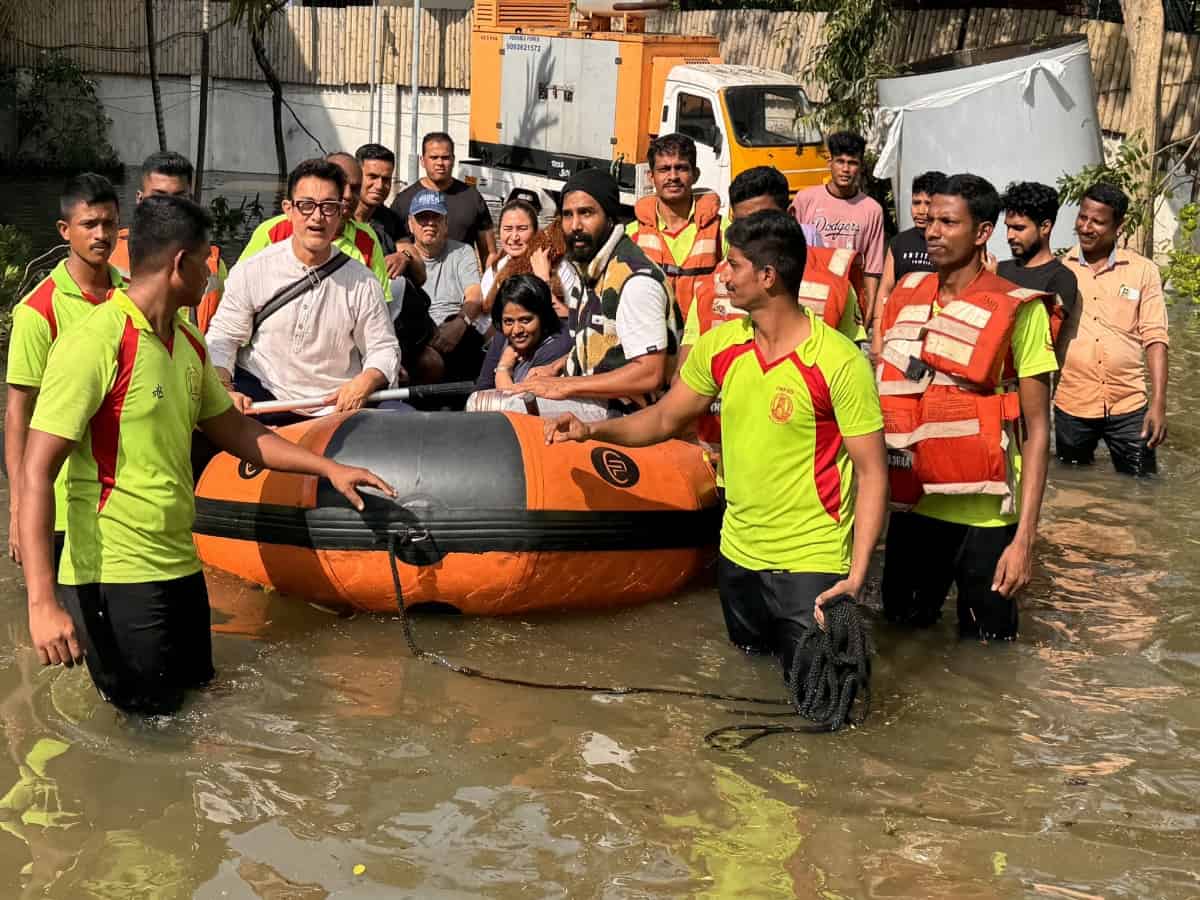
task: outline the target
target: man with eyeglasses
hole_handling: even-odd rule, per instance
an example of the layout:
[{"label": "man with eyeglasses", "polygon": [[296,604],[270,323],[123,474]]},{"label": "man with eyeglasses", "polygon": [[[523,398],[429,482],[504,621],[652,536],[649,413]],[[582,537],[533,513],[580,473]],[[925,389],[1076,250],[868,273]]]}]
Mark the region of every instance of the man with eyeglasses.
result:
[{"label": "man with eyeglasses", "polygon": [[[301,163],[290,173],[284,210],[291,236],[241,261],[231,270],[224,299],[209,327],[208,342],[216,372],[241,411],[252,402],[324,397],[321,409],[303,411],[309,415],[362,408],[369,394],[395,384],[400,368],[399,346],[379,282],[359,259],[344,251],[334,239],[343,225],[346,178],[342,169],[330,161],[313,159]],[[266,424],[284,424],[296,415],[270,419]]]},{"label": "man with eyeglasses", "polygon": [[[369,268],[380,283],[385,301],[391,303],[392,296],[385,253],[373,228],[355,219],[363,178],[362,169],[354,155],[340,151],[329,154],[325,159],[343,171],[343,187],[339,225],[333,242],[340,250]],[[291,238],[293,226],[289,215],[285,212],[263,222],[256,228],[238,259],[238,263],[244,262],[267,247]]]}]

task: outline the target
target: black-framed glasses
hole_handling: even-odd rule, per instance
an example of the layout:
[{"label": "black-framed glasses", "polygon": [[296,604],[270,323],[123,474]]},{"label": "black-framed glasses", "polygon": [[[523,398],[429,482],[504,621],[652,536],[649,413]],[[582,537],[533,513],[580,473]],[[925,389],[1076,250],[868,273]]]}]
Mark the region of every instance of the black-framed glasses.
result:
[{"label": "black-framed glasses", "polygon": [[292,205],[306,218],[311,217],[318,208],[324,218],[331,218],[341,215],[343,208],[342,201],[329,200],[320,202],[309,199],[293,200]]}]

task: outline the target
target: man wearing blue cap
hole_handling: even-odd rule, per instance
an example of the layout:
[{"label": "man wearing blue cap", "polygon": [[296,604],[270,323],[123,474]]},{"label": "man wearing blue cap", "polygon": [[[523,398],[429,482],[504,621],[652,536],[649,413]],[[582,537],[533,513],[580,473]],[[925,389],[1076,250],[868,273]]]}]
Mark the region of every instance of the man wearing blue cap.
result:
[{"label": "man wearing blue cap", "polygon": [[490,317],[484,314],[480,282],[481,276],[478,257],[473,247],[448,238],[448,211],[442,192],[422,189],[413,196],[409,208],[408,227],[426,271],[424,289],[431,300],[429,314],[437,330],[429,344],[441,357],[445,367],[441,380],[474,380],[478,375],[484,358],[484,339],[490,327]]}]

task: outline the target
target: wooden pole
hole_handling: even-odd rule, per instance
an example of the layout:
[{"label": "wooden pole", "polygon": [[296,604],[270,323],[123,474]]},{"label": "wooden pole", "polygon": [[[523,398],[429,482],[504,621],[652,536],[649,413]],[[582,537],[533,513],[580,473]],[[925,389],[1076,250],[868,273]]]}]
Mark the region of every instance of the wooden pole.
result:
[{"label": "wooden pole", "polygon": [[1164,35],[1164,12],[1161,0],[1121,0],[1131,61],[1129,102],[1132,108],[1128,117],[1129,126],[1127,136],[1140,133],[1149,148],[1151,159],[1146,182],[1136,201],[1150,206],[1148,224],[1135,233],[1131,241],[1136,249],[1146,255],[1153,254],[1153,199],[1150,195],[1155,173],[1154,153],[1158,150],[1161,110],[1161,75]]}]

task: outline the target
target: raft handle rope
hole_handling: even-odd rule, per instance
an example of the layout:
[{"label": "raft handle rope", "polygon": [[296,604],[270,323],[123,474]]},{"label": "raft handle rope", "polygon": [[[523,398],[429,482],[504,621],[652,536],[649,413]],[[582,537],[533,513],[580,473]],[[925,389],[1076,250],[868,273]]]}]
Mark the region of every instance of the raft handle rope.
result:
[{"label": "raft handle rope", "polygon": [[389,561],[401,624],[406,643],[414,657],[432,662],[457,673],[503,684],[542,689],[612,695],[658,694],[733,702],[779,706],[788,705],[792,702],[785,698],[765,698],[664,687],[602,686],[583,683],[540,682],[486,673],[473,667],[453,662],[440,654],[423,649],[416,643],[404,601],[397,562],[397,550],[400,545],[430,539],[428,532],[407,530],[403,533],[390,532],[388,538]]},{"label": "raft handle rope", "polygon": [[[814,721],[805,725],[765,724],[735,724],[715,729],[704,736],[705,745],[717,750],[740,750],[771,734],[798,733],[820,733],[836,731],[847,724],[858,725],[866,719],[870,708],[870,640],[853,599],[838,596],[823,605],[827,630],[812,629],[795,649],[786,698],[766,698],[665,687],[607,686],[578,683],[541,682],[486,673],[474,667],[457,663],[417,645],[405,604],[397,561],[398,546],[430,540],[431,536],[425,529],[407,529],[388,533],[388,557],[399,616],[405,640],[414,658],[429,661],[460,674],[502,684],[540,689],[623,696],[653,694],[771,706],[791,706],[788,712],[734,711],[775,718],[799,715]],[[856,718],[850,713],[857,698],[862,709]],[[807,657],[810,661],[802,679],[800,661]]]}]

